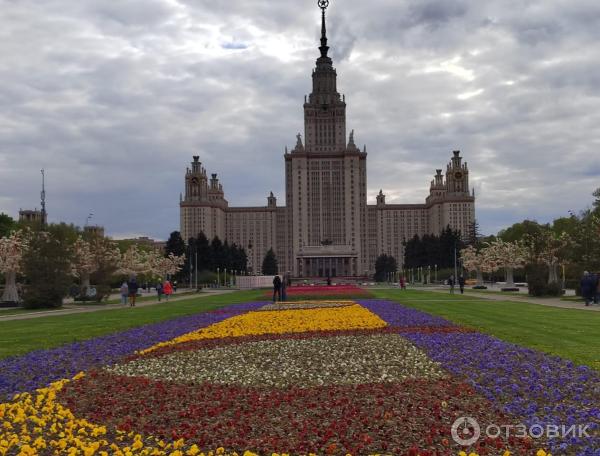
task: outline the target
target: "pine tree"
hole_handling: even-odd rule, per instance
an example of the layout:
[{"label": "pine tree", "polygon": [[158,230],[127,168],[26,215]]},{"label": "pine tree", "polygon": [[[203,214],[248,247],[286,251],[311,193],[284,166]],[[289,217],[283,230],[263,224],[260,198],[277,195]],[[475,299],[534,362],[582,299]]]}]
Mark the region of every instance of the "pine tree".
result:
[{"label": "pine tree", "polygon": [[376,259],[374,281],[381,282],[385,281],[389,274],[397,271],[397,264],[396,260],[392,255],[382,254]]},{"label": "pine tree", "polygon": [[278,272],[278,264],[276,256],[273,249],[269,249],[265,256],[263,260],[262,267],[262,273],[265,275],[276,275]]},{"label": "pine tree", "polygon": [[179,231],[173,231],[170,235],[166,243],[165,248],[165,256],[167,256],[171,253],[176,256],[183,256],[186,252],[186,248],[184,240],[183,240]]}]

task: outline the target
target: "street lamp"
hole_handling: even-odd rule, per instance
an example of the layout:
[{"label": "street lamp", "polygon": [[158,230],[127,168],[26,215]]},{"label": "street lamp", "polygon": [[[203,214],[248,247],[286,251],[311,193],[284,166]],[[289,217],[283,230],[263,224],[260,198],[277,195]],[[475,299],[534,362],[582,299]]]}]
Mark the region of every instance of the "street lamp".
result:
[{"label": "street lamp", "polygon": [[224,271],[224,286],[227,286],[227,268],[225,268]]},{"label": "street lamp", "polygon": [[221,268],[217,267],[217,286],[220,287],[220,279],[219,272],[220,274],[220,269]]},{"label": "street lamp", "polygon": [[437,264],[434,265],[435,269],[435,281],[437,284],[438,279],[437,276]]}]

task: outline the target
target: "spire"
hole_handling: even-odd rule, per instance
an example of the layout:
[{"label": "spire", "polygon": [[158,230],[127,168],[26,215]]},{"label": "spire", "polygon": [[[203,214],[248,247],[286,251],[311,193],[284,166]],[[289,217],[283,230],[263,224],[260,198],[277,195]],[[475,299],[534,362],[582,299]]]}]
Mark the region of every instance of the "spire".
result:
[{"label": "spire", "polygon": [[327,58],[327,55],[329,47],[327,45],[326,26],[325,15],[325,11],[329,5],[329,0],[318,0],[318,5],[322,11],[322,19],[321,40],[320,38],[321,46],[319,47],[321,54],[321,58]]}]

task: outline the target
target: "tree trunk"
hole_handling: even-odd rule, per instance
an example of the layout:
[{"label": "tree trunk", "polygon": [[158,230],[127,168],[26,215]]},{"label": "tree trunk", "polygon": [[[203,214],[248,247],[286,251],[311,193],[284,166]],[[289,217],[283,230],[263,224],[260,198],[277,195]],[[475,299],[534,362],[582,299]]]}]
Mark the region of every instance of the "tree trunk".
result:
[{"label": "tree trunk", "polygon": [[506,269],[505,267],[506,282],[506,286],[509,287],[514,287],[514,283],[513,268],[511,267],[507,267]]},{"label": "tree trunk", "polygon": [[477,267],[476,270],[476,285],[479,286],[483,286],[483,277],[482,273],[481,268]]},{"label": "tree trunk", "polygon": [[550,283],[559,282],[558,275],[558,265],[556,264],[550,264],[549,267],[549,277],[548,281],[549,285]]},{"label": "tree trunk", "polygon": [[81,287],[85,289],[88,289],[90,286],[90,274],[86,273],[83,273],[81,279]]},{"label": "tree trunk", "polygon": [[10,271],[5,273],[5,277],[6,281],[5,289],[0,300],[4,302],[19,302],[19,298],[18,291],[16,285],[16,272]]}]

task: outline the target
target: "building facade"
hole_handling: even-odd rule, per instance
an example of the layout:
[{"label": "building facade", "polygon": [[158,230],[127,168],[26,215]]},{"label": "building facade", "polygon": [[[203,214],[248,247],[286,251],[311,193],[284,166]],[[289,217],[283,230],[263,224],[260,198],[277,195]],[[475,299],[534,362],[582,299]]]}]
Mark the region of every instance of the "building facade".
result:
[{"label": "building facade", "polygon": [[312,72],[312,90],[304,102],[304,142],[298,133],[295,148],[284,153],[285,175],[285,206],[277,206],[277,200],[272,192],[267,198],[267,205],[258,207],[230,207],[224,196],[224,191],[215,174],[209,178],[197,155],[185,174],[185,193],[180,196],[181,236],[186,240],[202,231],[210,239],[216,236],[246,248],[249,258],[249,270],[259,272],[265,253],[271,248],[276,252],[280,272],[290,271],[294,277],[364,276],[373,275],[376,258],[383,253],[394,256],[401,266],[403,261],[403,242],[417,235],[438,234],[447,226],[466,234],[475,218],[474,209],[475,196],[469,190],[469,171],[458,150],[454,152],[444,174],[438,168],[431,183],[430,192],[423,204],[387,204],[382,190],[377,196],[375,205],[367,205],[367,146],[361,150],[354,144],[354,130],[347,137],[345,97],[337,91],[337,73],[328,54],[325,13],[323,8],[320,55]]}]

